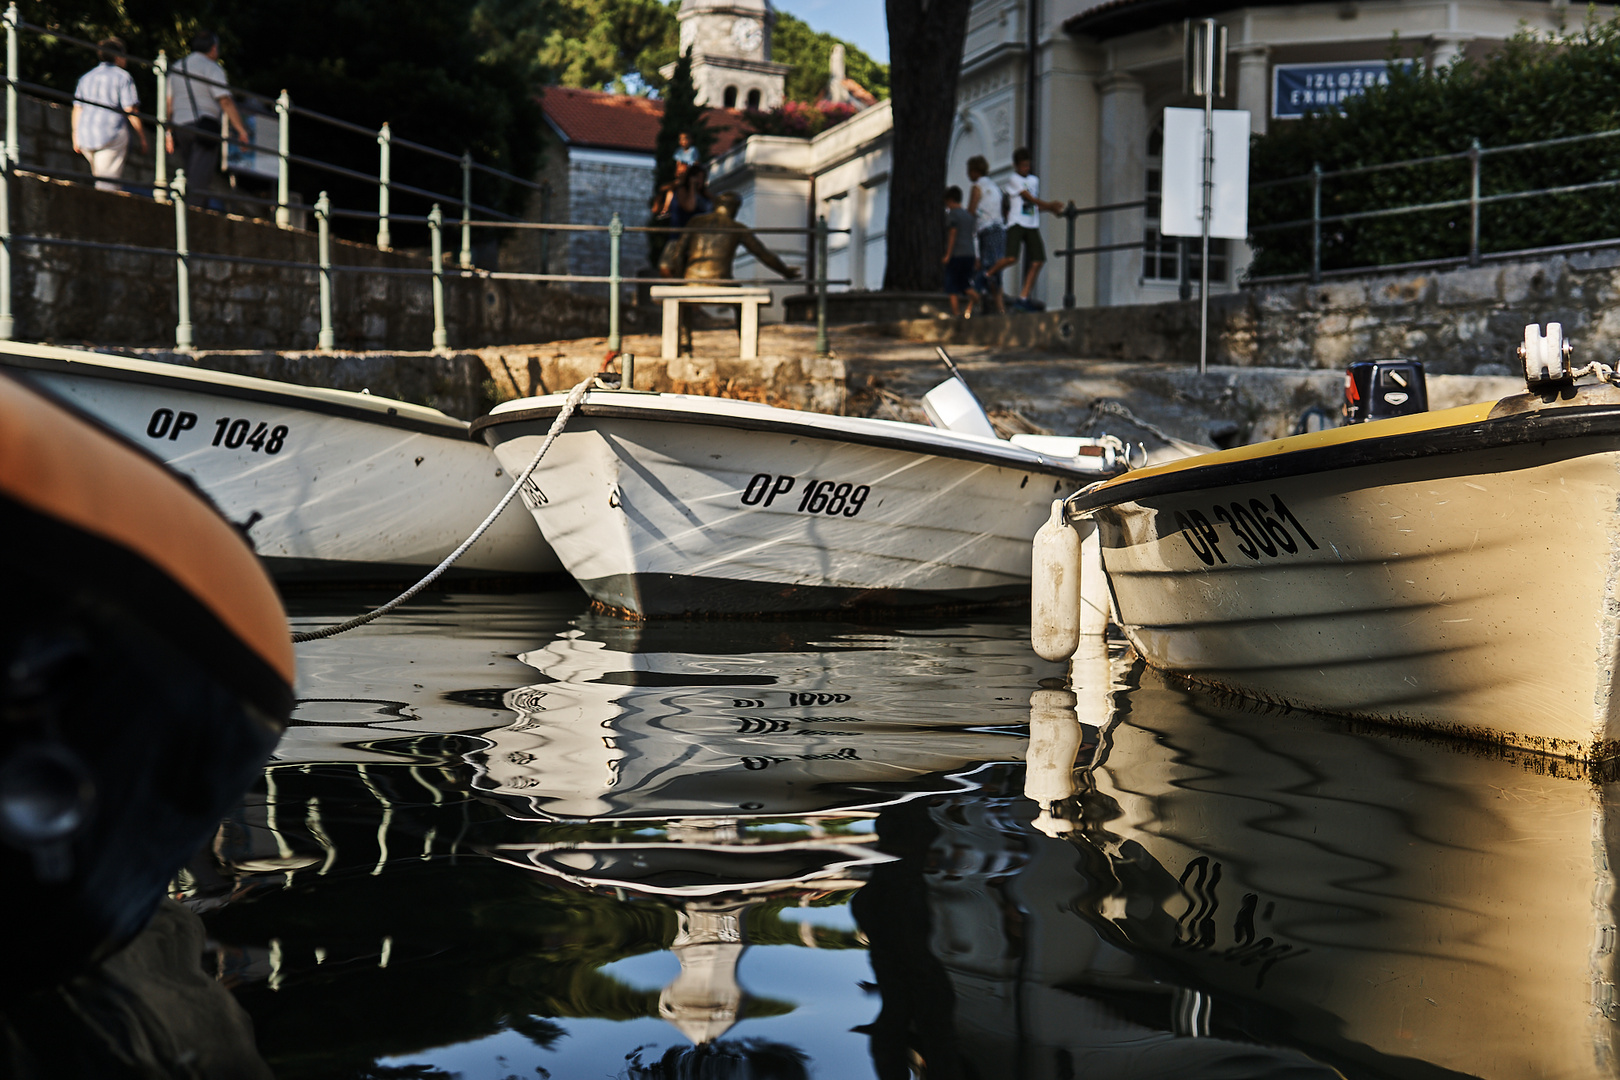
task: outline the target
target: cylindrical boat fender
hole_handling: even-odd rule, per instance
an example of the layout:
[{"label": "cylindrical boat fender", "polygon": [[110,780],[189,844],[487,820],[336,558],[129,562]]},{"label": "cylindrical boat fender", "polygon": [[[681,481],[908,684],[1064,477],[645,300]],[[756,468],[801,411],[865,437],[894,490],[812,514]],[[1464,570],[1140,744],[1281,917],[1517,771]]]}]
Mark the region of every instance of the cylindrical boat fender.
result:
[{"label": "cylindrical boat fender", "polygon": [[1078,530],[1068,523],[1064,500],[1053,500],[1050,520],[1037,531],[1032,547],[1031,610],[1031,639],[1035,652],[1044,659],[1051,661],[1067,660],[1078,647],[1081,625],[1081,538]]},{"label": "cylindrical boat fender", "polygon": [[1074,768],[1083,740],[1081,727],[1076,711],[1077,695],[1069,690],[1039,689],[1032,693],[1030,701],[1030,736],[1026,755],[1025,796],[1037,804],[1039,812],[1032,826],[1048,835],[1057,837],[1073,831],[1072,823],[1053,813],[1053,807],[1075,795]]}]

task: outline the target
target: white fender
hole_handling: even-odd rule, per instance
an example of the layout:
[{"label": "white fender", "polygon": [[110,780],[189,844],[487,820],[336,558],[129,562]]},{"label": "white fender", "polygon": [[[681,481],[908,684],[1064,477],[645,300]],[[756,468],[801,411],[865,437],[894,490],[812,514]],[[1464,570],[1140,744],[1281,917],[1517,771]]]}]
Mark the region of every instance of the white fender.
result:
[{"label": "white fender", "polygon": [[1063,500],[1053,500],[1050,520],[1039,529],[1032,544],[1031,640],[1036,654],[1049,661],[1069,660],[1078,646],[1081,628],[1081,535],[1068,523]]},{"label": "white fender", "polygon": [[1074,825],[1052,814],[1052,807],[1076,794],[1074,774],[1077,755],[1082,744],[1082,729],[1076,713],[1076,696],[1072,691],[1039,689],[1033,692],[1030,701],[1030,735],[1026,755],[1025,796],[1037,804],[1040,812],[1033,826],[1048,835],[1056,837],[1072,831]]}]

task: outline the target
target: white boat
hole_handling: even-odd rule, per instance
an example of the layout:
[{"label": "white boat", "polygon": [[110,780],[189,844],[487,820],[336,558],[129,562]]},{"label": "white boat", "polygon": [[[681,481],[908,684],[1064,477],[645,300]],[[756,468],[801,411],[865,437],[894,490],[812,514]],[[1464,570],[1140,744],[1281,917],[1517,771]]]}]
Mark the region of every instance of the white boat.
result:
[{"label": "white boat", "polygon": [[[1112,441],[1021,437],[1022,443],[902,422],[801,412],[741,400],[599,389],[588,393],[522,494],[562,563],[598,604],[638,617],[831,610],[864,606],[940,606],[1022,599],[1030,575],[1029,538],[1049,513],[1050,502],[1122,467]],[[508,470],[525,468],[564,403],[562,394],[506,402],[473,424]]]},{"label": "white boat", "polygon": [[1115,610],[1129,640],[1149,664],[1197,683],[1269,702],[1412,726],[1582,759],[1612,758],[1620,746],[1620,699],[1613,694],[1620,611],[1620,388],[1606,383],[1575,386],[1566,371],[1537,381],[1537,393],[1290,437],[1148,468],[1095,485],[1068,501],[1069,518],[1096,521]]},{"label": "white boat", "polygon": [[[0,342],[0,368],[52,392],[100,420],[192,480],[244,531],[274,576],[282,580],[399,580],[430,569],[470,534],[510,487],[511,479],[485,446],[469,438],[467,424],[438,410],[361,393],[303,386],[177,365],[48,346]],[[562,568],[526,514],[507,512],[451,571],[498,575],[556,572]]]}]

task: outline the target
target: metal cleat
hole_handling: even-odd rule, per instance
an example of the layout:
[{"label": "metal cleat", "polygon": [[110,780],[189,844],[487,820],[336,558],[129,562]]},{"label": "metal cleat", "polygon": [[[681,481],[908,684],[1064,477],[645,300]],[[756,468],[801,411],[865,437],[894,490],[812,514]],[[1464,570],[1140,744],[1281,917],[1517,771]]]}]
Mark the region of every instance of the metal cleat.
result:
[{"label": "metal cleat", "polygon": [[1517,353],[1523,362],[1527,387],[1534,392],[1572,383],[1574,377],[1569,364],[1572,347],[1571,343],[1563,337],[1561,324],[1556,322],[1547,323],[1544,334],[1539,324],[1530,324],[1525,327],[1524,340]]}]

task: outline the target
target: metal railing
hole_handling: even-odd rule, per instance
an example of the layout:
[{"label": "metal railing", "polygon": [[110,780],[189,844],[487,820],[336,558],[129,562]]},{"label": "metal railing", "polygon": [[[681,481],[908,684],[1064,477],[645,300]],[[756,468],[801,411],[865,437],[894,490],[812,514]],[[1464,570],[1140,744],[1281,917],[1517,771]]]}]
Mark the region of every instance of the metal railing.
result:
[{"label": "metal railing", "polygon": [[[126,61],[153,68],[157,78],[157,113],[135,113],[155,126],[152,196],[156,201],[174,203],[174,249],[61,237],[13,234],[11,211],[12,183],[19,170],[81,184],[95,181],[91,174],[56,170],[21,162],[18,104],[21,94],[73,104],[74,95],[20,79],[17,46],[20,32],[38,33],[95,52],[96,44],[23,22],[13,2],[2,16],[6,34],[6,113],[4,143],[0,150],[0,341],[14,338],[12,261],[16,245],[79,247],[172,259],[176,275],[176,350],[184,352],[196,349],[191,307],[190,263],[201,260],[309,271],[315,275],[319,298],[318,350],[336,348],[333,273],[347,273],[429,277],[433,312],[432,348],[438,352],[450,348],[445,312],[444,203],[459,204],[459,254],[451,274],[457,278],[607,285],[609,290],[608,345],[614,353],[622,346],[622,287],[673,283],[673,279],[626,276],[622,273],[622,243],[625,233],[658,233],[670,236],[700,230],[626,226],[617,212],[607,225],[527,222],[472,200],[472,173],[479,171],[547,196],[549,188],[473,160],[469,152],[457,155],[394,135],[386,122],[377,131],[292,104],[288,91],[273,99],[191,75],[184,76],[272,106],[278,119],[276,198],[264,200],[236,190],[229,201],[273,210],[275,225],[290,229],[292,209],[312,211],[316,223],[317,259],[316,263],[190,251],[186,214],[200,198],[189,192],[184,169],[168,172],[165,137],[171,127],[167,113],[168,60],[161,51],[154,61],[124,53]],[[472,230],[539,230],[543,236],[560,232],[606,233],[609,238],[609,274],[599,275],[506,272],[474,269],[472,254]],[[392,225],[404,222],[428,227],[431,256],[427,267],[367,267],[333,262],[330,229],[332,218],[376,219],[378,249],[392,249]],[[292,153],[290,134],[292,116],[296,115],[374,139],[380,149],[376,176]],[[311,206],[292,203],[289,166],[295,164],[378,185],[377,211],[336,208],[325,190]],[[460,165],[463,188],[459,198],[394,180],[391,155],[395,146]],[[829,287],[850,282],[826,277],[828,236],[850,230],[830,230],[824,217],[813,227],[751,229],[752,233],[806,235],[814,244],[815,265],[821,270],[809,283],[817,293],[817,354],[827,355],[826,296]],[[391,196],[395,191],[434,200],[427,215],[402,214],[392,209]],[[778,279],[729,279],[705,284],[776,284]],[[221,152],[241,142],[231,137],[221,116]]]},{"label": "metal railing", "polygon": [[[1289,229],[1310,229],[1310,265],[1308,273],[1267,275],[1249,280],[1258,282],[1306,279],[1315,284],[1322,279],[1322,226],[1435,211],[1469,209],[1468,250],[1466,256],[1426,260],[1420,263],[1378,264],[1339,269],[1337,273],[1363,272],[1389,266],[1427,266],[1456,263],[1479,266],[1487,253],[1481,252],[1481,215],[1483,207],[1535,197],[1572,194],[1620,187],[1620,178],[1481,195],[1481,166],[1486,157],[1619,137],[1620,130],[1611,130],[1494,147],[1482,147],[1477,137],[1465,151],[1336,170],[1324,170],[1316,163],[1310,173],[1251,185],[1251,192],[1290,184],[1309,183],[1311,191],[1311,216],[1253,227],[1250,236]],[[1469,166],[1469,195],[1460,198],[1327,215],[1322,214],[1322,184],[1328,180],[1465,160]],[[1559,246],[1559,250],[1616,243],[1618,240]],[[1552,249],[1524,249],[1490,255],[1521,254]]]},{"label": "metal railing", "polygon": [[[433,316],[432,350],[449,350],[444,284],[447,271],[443,251],[444,214],[437,203],[426,216],[396,215],[396,219],[426,225],[430,235],[430,264],[425,267],[374,267],[333,262],[329,221],[336,216],[367,217],[363,212],[334,210],[326,191],[321,192],[312,209],[316,220],[317,258],[316,263],[192,251],[189,244],[187,179],[183,170],[177,170],[167,190],[174,209],[174,249],[60,237],[14,234],[11,225],[11,190],[15,172],[9,161],[0,161],[0,340],[12,340],[15,330],[12,289],[12,262],[17,245],[65,246],[145,255],[173,260],[176,276],[176,351],[187,352],[196,348],[191,309],[190,263],[201,260],[311,271],[317,276],[319,320],[317,349],[328,352],[336,347],[333,273],[417,276],[430,278]],[[669,236],[713,231],[705,229],[625,226],[616,212],[608,225],[476,220],[463,218],[458,224],[464,234],[472,228],[565,232],[606,233],[609,239],[609,273],[605,275],[558,274],[479,270],[459,265],[447,272],[456,278],[551,283],[605,284],[609,289],[608,346],[616,354],[622,345],[622,295],[624,286],[678,283],[680,279],[627,276],[622,273],[622,244],[625,233],[660,233]],[[850,282],[825,276],[829,236],[850,231],[830,229],[824,216],[812,227],[749,229],[752,234],[805,235],[814,241],[818,274],[808,282],[817,294],[817,355],[824,356],[830,352],[826,318],[828,287]],[[705,279],[704,284],[725,285],[778,284],[790,279]]]},{"label": "metal railing", "polygon": [[[460,207],[461,242],[460,266],[472,266],[471,231],[474,211],[499,220],[516,220],[509,213],[473,201],[471,180],[476,171],[528,190],[543,193],[544,185],[476,161],[468,151],[458,155],[394,135],[386,121],[376,130],[294,104],[288,90],[274,98],[185,73],[187,80],[229,92],[233,98],[258,101],[265,115],[275,115],[278,127],[275,190],[274,219],[278,227],[289,228],[293,210],[313,210],[312,206],[292,203],[290,166],[297,165],[377,186],[377,246],[385,251],[392,247],[391,222],[409,219],[390,210],[394,191]],[[95,53],[103,50],[92,42],[23,21],[14,1],[6,9],[2,20],[6,31],[6,93],[4,155],[12,167],[22,166],[18,104],[21,95],[68,104],[78,104],[72,93],[24,80],[19,67],[18,35],[27,31]],[[291,128],[295,116],[374,140],[378,148],[376,175],[292,153]],[[158,202],[168,201],[170,182],[165,139],[173,126],[167,113],[167,91],[172,66],[164,51],[152,59],[110,50],[132,64],[151,69],[156,77],[155,113],[137,111],[134,115],[155,129],[152,195]],[[460,166],[462,184],[460,197],[401,182],[393,177],[392,151],[397,147]],[[222,155],[232,148],[247,149],[246,144],[230,133],[223,113],[220,118]],[[232,201],[258,202],[232,193]]]},{"label": "metal railing", "polygon": [[1074,260],[1076,256],[1128,250],[1143,249],[1144,243],[1141,239],[1112,244],[1077,247],[1075,241],[1076,220],[1079,216],[1145,208],[1148,203],[1146,199],[1087,207],[1078,207],[1070,200],[1060,214],[1066,221],[1066,248],[1054,251],[1052,255],[1065,257],[1065,289],[1062,304],[1063,309],[1073,309],[1076,305],[1074,286]]}]

